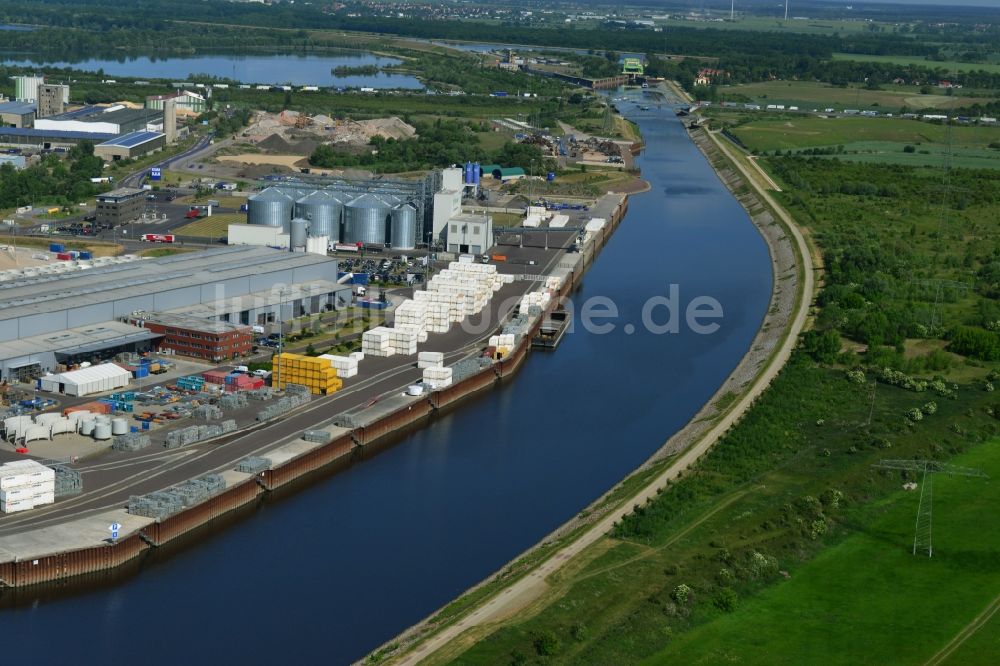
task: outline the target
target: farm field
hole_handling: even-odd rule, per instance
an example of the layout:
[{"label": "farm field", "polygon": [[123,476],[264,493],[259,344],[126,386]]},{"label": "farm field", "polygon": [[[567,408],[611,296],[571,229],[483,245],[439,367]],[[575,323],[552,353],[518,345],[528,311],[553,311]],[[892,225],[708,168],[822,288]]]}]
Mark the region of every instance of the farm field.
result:
[{"label": "farm field", "polygon": [[[946,144],[924,144],[917,146],[918,151],[910,153],[902,151],[904,146],[896,142],[849,142],[844,145],[845,153],[836,155],[837,159],[855,162],[893,164],[920,167],[943,167],[949,157]],[[950,157],[951,166],[957,168],[984,169],[1000,169],[1000,150],[986,148],[964,147],[959,146],[952,149]]]},{"label": "farm field", "polygon": [[[765,151],[844,145],[859,142],[887,142],[899,144],[936,144],[945,145],[949,139],[947,126],[907,119],[851,117],[829,118],[810,117],[792,118],[782,118],[755,120],[735,127],[730,131],[752,150]],[[974,126],[957,126],[951,128],[951,142],[957,148],[987,149],[990,143],[1000,141],[1000,127]]]},{"label": "farm field", "polygon": [[[934,480],[934,558],[911,555],[918,492],[899,491],[884,501],[854,509],[850,520],[858,525],[857,532],[794,572],[790,579],[767,590],[735,612],[723,615],[676,639],[647,663],[713,664],[734,661],[744,664],[848,664],[871,663],[921,664],[943,647],[994,600],[1000,588],[1000,530],[983,530],[1000,498],[1000,440],[995,439],[952,461],[956,464],[980,468],[991,477],[987,480],[940,476]],[[969,639],[996,648],[996,636],[986,626]],[[951,663],[986,663],[990,653],[964,654],[960,661],[957,653]]]},{"label": "farm field", "polygon": [[894,55],[886,56],[844,53],[834,53],[833,58],[839,60],[847,60],[863,62],[869,62],[890,63],[904,65],[915,65],[944,70],[948,72],[977,71],[981,70],[994,73],[1000,72],[1000,63],[967,63],[955,61],[936,61],[917,56],[910,56]]},{"label": "farm field", "polygon": [[719,87],[720,98],[735,95],[745,96],[761,104],[773,104],[796,105],[803,109],[828,108],[880,109],[894,111],[907,107],[912,110],[929,109],[941,109],[953,106],[965,106],[981,102],[981,98],[935,94],[922,95],[916,87],[905,89],[869,90],[860,87],[844,88],[821,82],[787,81],[772,81]]}]

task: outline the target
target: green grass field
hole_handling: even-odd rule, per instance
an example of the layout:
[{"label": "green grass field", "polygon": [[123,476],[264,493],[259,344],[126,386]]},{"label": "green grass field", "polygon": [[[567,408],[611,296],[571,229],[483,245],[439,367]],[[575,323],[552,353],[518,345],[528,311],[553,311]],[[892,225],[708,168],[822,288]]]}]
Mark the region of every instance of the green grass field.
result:
[{"label": "green grass field", "polygon": [[916,110],[927,108],[943,109],[955,106],[967,106],[983,100],[959,95],[950,97],[942,94],[921,95],[917,87],[907,87],[896,86],[892,89],[872,90],[856,87],[843,88],[820,82],[784,81],[765,82],[719,87],[719,94],[723,99],[736,95],[745,96],[763,105],[772,104],[796,105],[802,109],[851,108],[864,110],[878,108],[888,111],[894,111],[906,107]]},{"label": "green grass field", "polygon": [[[944,165],[949,152],[946,144],[920,144],[918,152],[908,153],[903,151],[903,143],[869,141],[844,144],[846,153],[835,156],[837,159],[865,163],[877,163],[939,168]],[[950,162],[954,168],[963,168],[1000,169],[1000,150],[967,146],[956,146],[951,149]]]},{"label": "green grass field", "polygon": [[966,63],[955,61],[936,61],[917,56],[882,56],[862,54],[834,53],[834,59],[868,62],[890,63],[904,65],[918,65],[949,72],[976,71],[980,70],[995,73],[1000,72],[1000,64],[994,63]]},{"label": "green grass field", "polygon": [[[988,480],[940,477],[934,481],[934,557],[913,556],[911,550],[918,493],[901,490],[882,502],[855,508],[850,519],[859,527],[856,533],[793,573],[791,579],[767,590],[732,613],[723,615],[672,641],[669,646],[645,663],[721,664],[921,664],[962,630],[1000,592],[1000,529],[982,529],[995,521],[995,508],[1000,504],[1000,440],[994,440],[954,460],[956,464],[981,468],[992,477]],[[996,663],[997,652],[970,652],[954,663]],[[984,628],[976,640],[996,647],[998,635]]]},{"label": "green grass field", "polygon": [[176,229],[174,233],[180,236],[189,236],[207,238],[219,238],[227,235],[229,225],[246,223],[246,215],[242,213],[215,214],[209,217],[200,219]]},{"label": "green grass field", "polygon": [[[948,127],[915,120],[888,118],[845,117],[837,118],[803,117],[791,119],[787,118],[755,120],[737,127],[731,131],[749,148],[760,152],[764,151],[796,149],[842,145],[860,142],[883,142],[901,144],[934,144],[945,145],[948,140]],[[951,141],[956,148],[971,148],[985,151],[990,143],[1000,141],[1000,127],[972,126],[952,126]]]}]

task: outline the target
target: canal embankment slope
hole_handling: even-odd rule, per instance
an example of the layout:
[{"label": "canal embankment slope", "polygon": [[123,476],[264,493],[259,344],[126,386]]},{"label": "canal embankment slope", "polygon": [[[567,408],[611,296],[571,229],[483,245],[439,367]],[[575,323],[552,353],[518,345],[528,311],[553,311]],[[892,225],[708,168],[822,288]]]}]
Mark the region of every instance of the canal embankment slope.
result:
[{"label": "canal embankment slope", "polygon": [[494,575],[486,584],[490,593],[482,595],[465,613],[448,617],[444,622],[426,621],[384,646],[377,654],[396,657],[391,663],[412,664],[428,660],[435,664],[455,655],[516,613],[520,619],[542,608],[559,595],[559,588],[553,584],[553,575],[603,539],[618,521],[649,501],[700,458],[738,422],[773,381],[789,359],[800,335],[806,326],[817,281],[809,245],[794,221],[740,163],[721,146],[717,138],[698,128],[691,137],[731,193],[740,201],[767,245],[772,260],[773,287],[769,309],[747,353],[710,401],[679,431],[668,439],[637,473],[662,467],[655,477],[633,492],[614,494],[628,484],[628,479],[592,505],[603,511],[587,511],[567,523],[531,550],[546,549],[546,555],[534,568],[521,570],[516,578],[505,584]]}]

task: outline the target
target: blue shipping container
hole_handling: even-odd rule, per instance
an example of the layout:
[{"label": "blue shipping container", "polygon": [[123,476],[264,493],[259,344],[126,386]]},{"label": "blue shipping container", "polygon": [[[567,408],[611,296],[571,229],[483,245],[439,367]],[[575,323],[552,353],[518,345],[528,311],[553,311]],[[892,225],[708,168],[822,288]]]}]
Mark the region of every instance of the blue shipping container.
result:
[{"label": "blue shipping container", "polygon": [[79,256],[80,259],[85,260],[89,260],[93,258],[92,253],[89,251],[80,251]]},{"label": "blue shipping container", "polygon": [[143,421],[142,424],[142,430],[149,430],[150,428],[150,422],[148,421]]},{"label": "blue shipping container", "polygon": [[352,283],[356,285],[365,285],[369,284],[369,277],[370,277],[368,273],[355,273],[352,279]]},{"label": "blue shipping container", "polygon": [[149,376],[149,371],[148,366],[139,366],[135,368],[134,374],[135,378],[145,378]]},{"label": "blue shipping container", "polygon": [[49,247],[49,251],[55,253],[60,253],[65,252],[65,248],[64,244],[60,243],[50,243]]}]

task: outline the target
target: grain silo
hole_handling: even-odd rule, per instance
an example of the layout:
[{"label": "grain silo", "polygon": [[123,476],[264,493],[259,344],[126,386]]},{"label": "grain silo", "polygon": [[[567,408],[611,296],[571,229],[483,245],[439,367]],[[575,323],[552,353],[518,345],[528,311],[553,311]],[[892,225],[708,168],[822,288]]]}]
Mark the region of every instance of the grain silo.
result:
[{"label": "grain silo", "polygon": [[417,225],[416,210],[411,204],[407,203],[393,208],[390,215],[390,241],[392,248],[406,250],[415,249],[417,241]]},{"label": "grain silo", "polygon": [[307,239],[309,235],[309,221],[302,218],[295,218],[290,221],[289,237],[289,249],[293,252],[304,252],[307,245]]},{"label": "grain silo", "polygon": [[248,198],[247,209],[247,218],[248,224],[275,227],[282,227],[286,232],[293,213],[294,199],[275,187],[269,187],[259,193]]},{"label": "grain silo", "polygon": [[340,223],[343,206],[341,199],[331,192],[323,190],[317,190],[298,199],[295,204],[295,217],[309,220],[310,224],[309,234],[314,237],[321,236],[328,236],[332,242],[338,242],[340,235]]},{"label": "grain silo", "polygon": [[386,244],[388,221],[392,207],[381,198],[373,194],[364,194],[349,202],[344,208],[344,243],[355,243],[359,242],[367,244],[382,245]]}]

